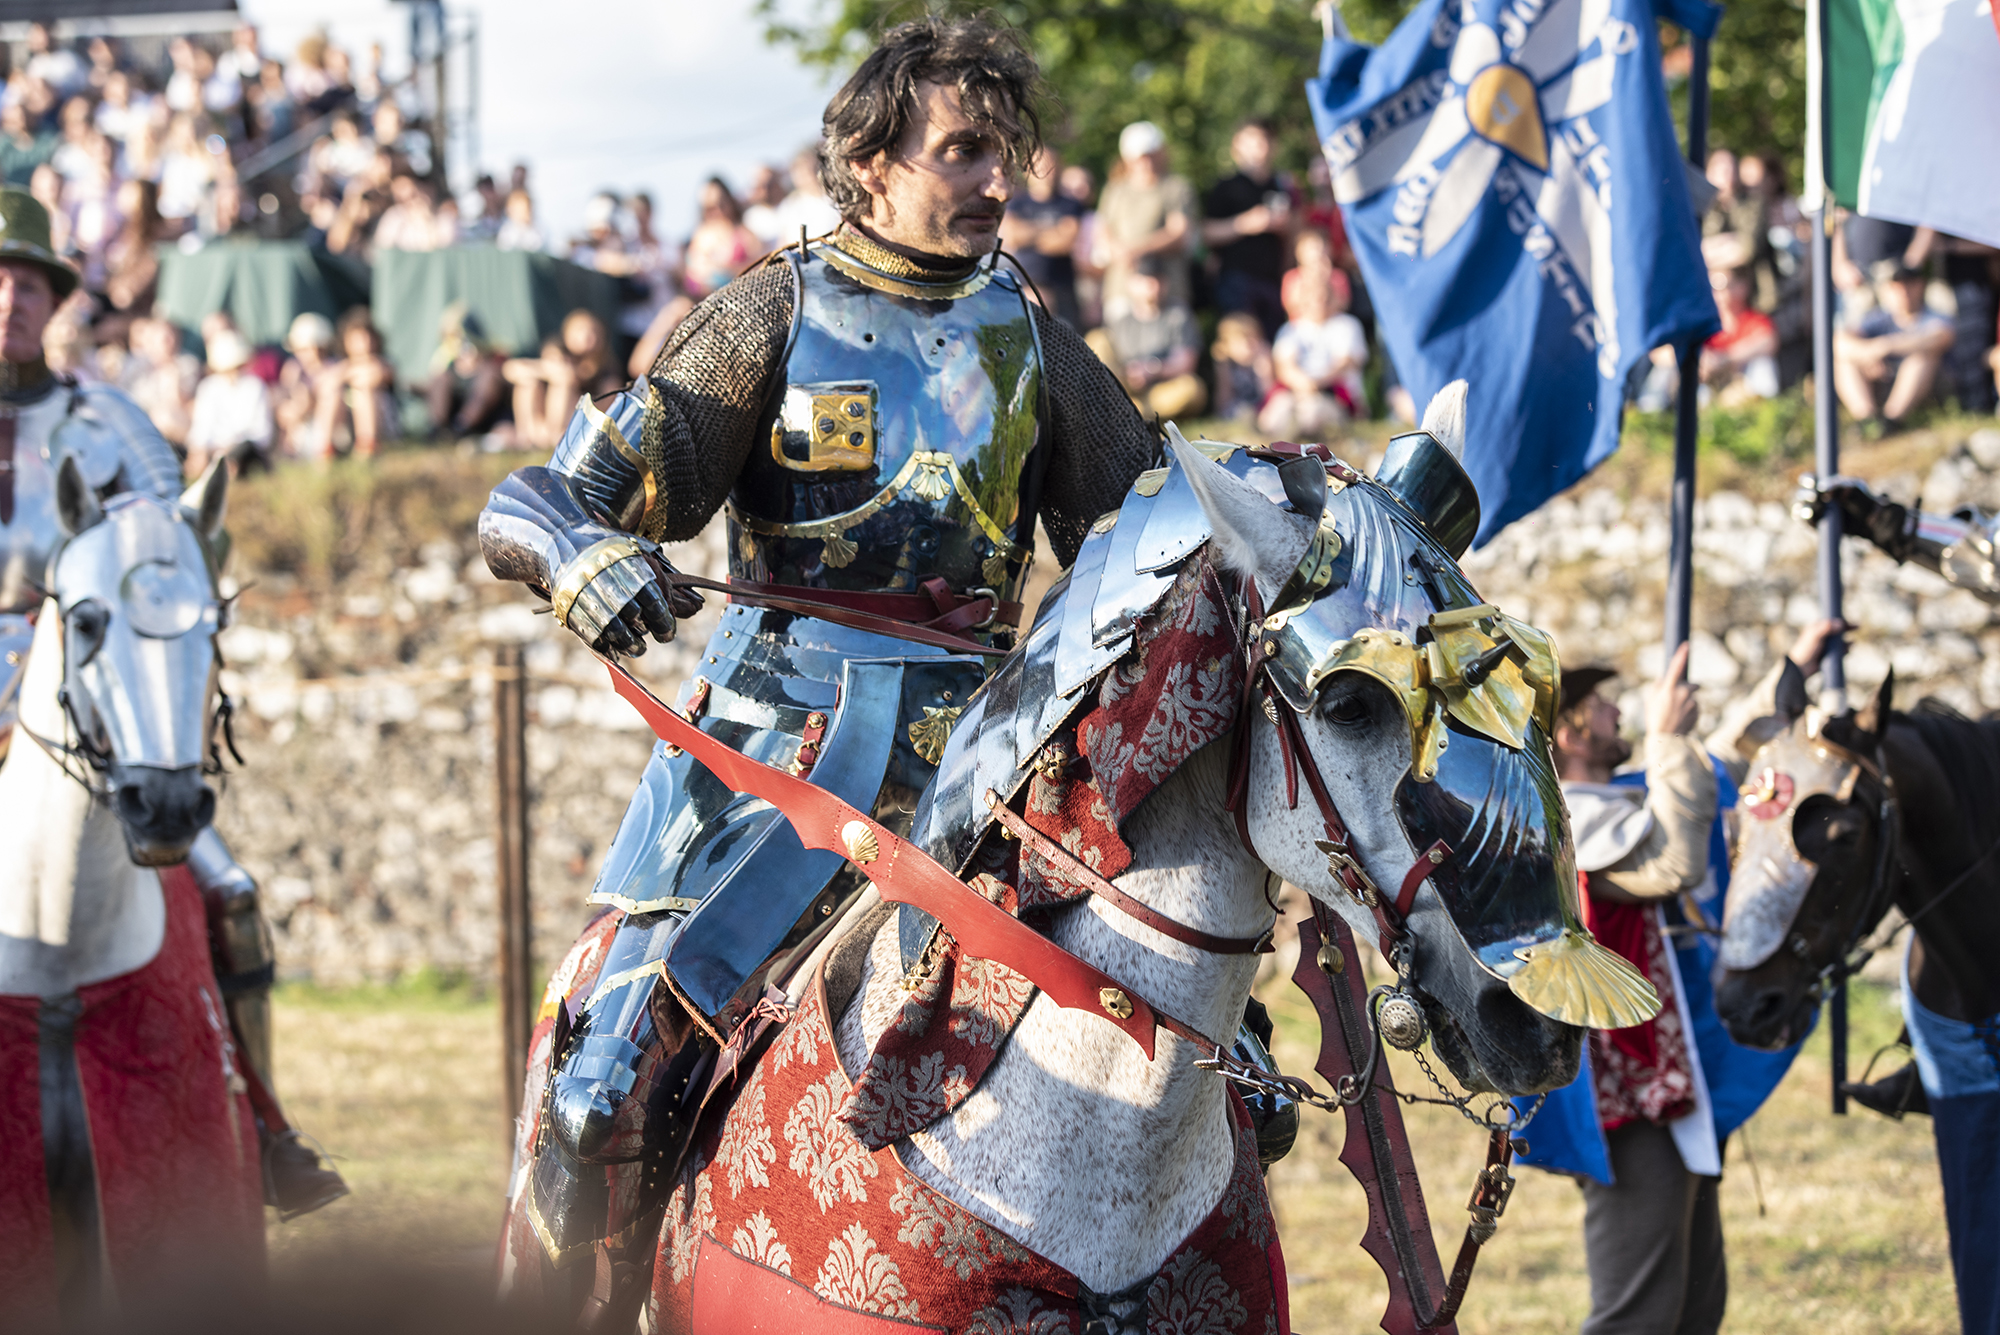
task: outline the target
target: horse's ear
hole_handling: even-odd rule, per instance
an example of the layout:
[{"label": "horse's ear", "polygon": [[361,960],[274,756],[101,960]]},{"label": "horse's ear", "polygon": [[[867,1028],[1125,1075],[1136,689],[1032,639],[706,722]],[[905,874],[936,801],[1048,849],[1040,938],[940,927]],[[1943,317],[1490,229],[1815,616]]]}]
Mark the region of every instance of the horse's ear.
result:
[{"label": "horse's ear", "polygon": [[55,489],[58,522],[64,533],[72,537],[92,527],[103,519],[103,510],[95,490],[86,479],[75,456],[65,453],[58,466]]},{"label": "horse's ear", "polygon": [[1258,489],[1234,475],[1193,446],[1171,441],[1169,447],[1176,462],[1185,471],[1211,526],[1215,559],[1223,570],[1241,575],[1264,576],[1268,582],[1281,583],[1302,554],[1312,532],[1309,523],[1277,506]]},{"label": "horse's ear", "polygon": [[1878,745],[1884,733],[1892,710],[1894,678],[1892,668],[1873,697],[1854,717],[1854,726],[1857,732],[1863,734],[1870,742]]},{"label": "horse's ear", "polygon": [[218,456],[195,483],[191,484],[182,495],[181,502],[204,537],[212,542],[222,531],[229,481],[229,471],[226,458]]}]

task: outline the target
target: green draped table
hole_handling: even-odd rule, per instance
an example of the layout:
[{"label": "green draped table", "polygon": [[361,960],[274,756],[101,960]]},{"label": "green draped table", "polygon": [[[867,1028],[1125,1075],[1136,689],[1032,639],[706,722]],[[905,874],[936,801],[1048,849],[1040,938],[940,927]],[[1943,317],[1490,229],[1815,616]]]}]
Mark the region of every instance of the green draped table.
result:
[{"label": "green draped table", "polygon": [[373,312],[385,339],[385,352],[406,385],[426,379],[439,341],[439,320],[446,307],[461,300],[478,319],[487,341],[503,352],[533,356],[572,310],[585,307],[598,315],[610,330],[616,330],[621,298],[620,280],[544,254],[500,250],[489,245],[469,245],[436,252],[378,251],[374,259]]},{"label": "green draped table", "polygon": [[316,312],[333,320],[350,308],[369,304],[369,272],[366,266],[296,241],[230,240],[217,241],[188,253],[169,243],[160,247],[160,276],[154,310],[188,332],[190,348],[199,351],[198,327],[203,318],[216,310],[226,310],[253,345],[281,345],[293,319],[302,312]]}]

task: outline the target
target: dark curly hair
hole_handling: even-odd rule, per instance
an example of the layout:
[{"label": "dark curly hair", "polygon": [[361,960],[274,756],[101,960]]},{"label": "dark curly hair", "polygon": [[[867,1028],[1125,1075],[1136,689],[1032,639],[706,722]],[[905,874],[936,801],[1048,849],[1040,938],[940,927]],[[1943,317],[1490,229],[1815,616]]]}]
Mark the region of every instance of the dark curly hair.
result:
[{"label": "dark curly hair", "polygon": [[928,82],[957,88],[963,111],[973,122],[998,134],[1011,164],[1024,165],[1042,143],[1038,104],[1046,97],[1041,72],[1016,30],[981,17],[929,16],[892,27],[825,109],[818,175],[831,202],[844,218],[857,221],[870,211],[869,195],[853,172],[853,163],[895,151],[918,109],[918,85]]}]

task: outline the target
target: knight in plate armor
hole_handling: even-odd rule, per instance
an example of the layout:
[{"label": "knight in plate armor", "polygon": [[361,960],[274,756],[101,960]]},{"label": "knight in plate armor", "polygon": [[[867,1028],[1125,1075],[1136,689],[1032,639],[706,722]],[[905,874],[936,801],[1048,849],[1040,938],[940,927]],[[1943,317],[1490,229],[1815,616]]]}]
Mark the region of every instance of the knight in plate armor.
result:
[{"label": "knight in plate armor", "polygon": [[[1009,645],[1039,519],[1062,566],[1160,453],[1159,439],[1076,332],[1045,312],[997,250],[997,230],[1017,172],[1038,141],[1039,71],[1012,34],[976,20],[925,19],[892,30],[827,107],[821,176],[844,221],[832,233],[786,246],[693,309],[646,376],[608,399],[582,401],[549,463],[516,471],[494,491],[479,530],[490,568],[546,597],[556,618],[602,654],[630,655],[671,636],[694,602],[664,574],[656,544],[691,538],[724,510],[732,584],[760,597],[728,606],[676,708],[746,754],[800,774],[905,832],[955,719],[988,670],[980,648]],[[769,804],[731,791],[688,757],[661,743],[647,765],[590,897],[616,917],[592,993],[569,998],[562,977],[550,983],[531,1059],[523,1126],[539,1129],[517,1145],[504,1271],[515,1278],[597,1254],[599,1303],[630,1283],[664,1199],[660,1178],[689,1131],[679,1102],[760,992],[771,961],[811,945],[861,883],[835,854],[806,849]]]},{"label": "knight in plate armor", "polygon": [[[43,331],[51,315],[78,287],[78,272],[50,249],[50,222],[45,208],[24,190],[0,189],[0,270],[6,270],[4,309],[0,309],[0,656],[0,759],[14,740],[16,694],[25,671],[49,563],[64,537],[58,522],[54,478],[63,455],[75,457],[85,480],[103,497],[126,490],[178,497],[182,488],[181,461],[141,408],[115,388],[54,374],[43,357]],[[274,960],[270,930],[261,913],[257,883],[235,859],[212,826],[198,835],[187,860],[207,904],[215,969],[239,1046],[266,1091],[274,1091],[269,1006]],[[293,1130],[265,1125],[259,1118],[267,1201],[291,1218],[346,1195],[345,1184]]]},{"label": "knight in plate armor", "polygon": [[2000,521],[2000,515],[1977,506],[1962,506],[1945,515],[1903,505],[1877,494],[1861,479],[1844,475],[1827,478],[1804,477],[1794,508],[1800,519],[1816,524],[1828,505],[1836,506],[1842,514],[1844,534],[1864,537],[1899,562],[1912,561],[1990,603],[2000,603]]}]

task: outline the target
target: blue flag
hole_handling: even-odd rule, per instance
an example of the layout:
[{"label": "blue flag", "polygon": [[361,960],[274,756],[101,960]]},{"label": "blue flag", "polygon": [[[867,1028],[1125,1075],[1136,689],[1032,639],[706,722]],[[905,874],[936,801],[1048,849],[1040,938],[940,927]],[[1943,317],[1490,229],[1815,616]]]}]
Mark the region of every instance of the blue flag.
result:
[{"label": "blue flag", "polygon": [[[1332,36],[1307,91],[1347,228],[1373,299],[1382,341],[1419,406],[1453,378],[1470,381],[1465,461],[1483,503],[1479,543],[1583,476],[1617,448],[1627,372],[1655,346],[1719,327],[1660,68],[1654,5],[1646,0],[1424,0],[1379,49]],[[1661,0],[1657,14],[1712,33],[1719,10],[1701,0]]]}]

